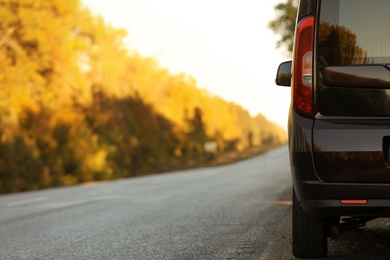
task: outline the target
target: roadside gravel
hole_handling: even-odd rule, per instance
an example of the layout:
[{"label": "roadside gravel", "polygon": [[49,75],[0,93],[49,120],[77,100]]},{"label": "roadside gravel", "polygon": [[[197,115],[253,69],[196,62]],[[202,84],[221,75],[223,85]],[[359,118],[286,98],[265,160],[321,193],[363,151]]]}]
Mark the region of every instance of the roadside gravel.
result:
[{"label": "roadside gravel", "polygon": [[[339,237],[328,239],[328,255],[326,259],[348,260],[385,259],[390,259],[390,219],[386,218],[380,218],[367,223],[365,227],[343,231]],[[260,259],[268,260],[269,259],[284,259],[282,260],[297,259],[292,255],[291,216],[291,210],[288,210],[283,220],[277,228],[275,235],[268,247],[265,251]]]}]

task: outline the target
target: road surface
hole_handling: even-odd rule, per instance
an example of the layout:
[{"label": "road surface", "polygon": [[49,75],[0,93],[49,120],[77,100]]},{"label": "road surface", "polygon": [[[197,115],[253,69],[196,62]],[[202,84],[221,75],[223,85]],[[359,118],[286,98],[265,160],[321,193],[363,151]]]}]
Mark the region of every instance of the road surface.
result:
[{"label": "road surface", "polygon": [[[294,259],[291,255],[291,184],[287,148],[283,147],[254,158],[229,165],[168,173],[159,175],[107,182],[94,183],[64,188],[51,189],[0,196],[0,259],[143,259],[246,259]],[[341,236],[339,241],[334,240],[330,241],[330,259],[356,259],[360,256],[372,256],[374,252],[382,256],[390,256],[389,233],[385,230],[386,223],[381,221],[379,229],[353,231]],[[367,236],[370,241],[360,240]]]}]

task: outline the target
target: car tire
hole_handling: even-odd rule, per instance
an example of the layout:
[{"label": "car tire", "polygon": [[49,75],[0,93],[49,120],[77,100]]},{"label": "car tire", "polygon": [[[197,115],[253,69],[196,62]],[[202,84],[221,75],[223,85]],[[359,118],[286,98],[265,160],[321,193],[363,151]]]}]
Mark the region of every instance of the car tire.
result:
[{"label": "car tire", "polygon": [[327,256],[327,223],[326,219],[318,218],[309,215],[304,212],[298,200],[293,189],[293,195],[292,234],[293,255],[298,258],[321,258]]}]

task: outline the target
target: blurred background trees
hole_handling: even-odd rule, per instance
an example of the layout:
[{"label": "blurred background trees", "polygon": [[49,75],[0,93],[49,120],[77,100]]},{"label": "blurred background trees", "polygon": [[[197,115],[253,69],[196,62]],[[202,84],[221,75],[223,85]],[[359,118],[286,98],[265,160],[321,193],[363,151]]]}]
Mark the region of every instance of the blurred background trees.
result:
[{"label": "blurred background trees", "polygon": [[286,0],[286,2],[280,3],[274,8],[278,16],[268,24],[269,28],[273,30],[275,34],[281,35],[279,39],[276,44],[277,48],[282,47],[287,50],[286,56],[291,56],[293,45],[294,36],[296,19],[298,3],[298,0]]},{"label": "blurred background trees", "polygon": [[195,79],[183,74],[173,75],[153,58],[143,57],[134,50],[130,50],[123,45],[126,31],[109,26],[101,17],[95,16],[77,0],[3,0],[0,4],[0,75],[0,193],[13,192],[75,184],[88,181],[105,180],[136,176],[188,167],[193,162],[202,163],[207,157],[203,148],[205,142],[217,142],[217,155],[229,151],[240,151],[252,147],[264,147],[285,143],[285,131],[260,115],[253,117],[241,106],[228,102],[198,87]]}]

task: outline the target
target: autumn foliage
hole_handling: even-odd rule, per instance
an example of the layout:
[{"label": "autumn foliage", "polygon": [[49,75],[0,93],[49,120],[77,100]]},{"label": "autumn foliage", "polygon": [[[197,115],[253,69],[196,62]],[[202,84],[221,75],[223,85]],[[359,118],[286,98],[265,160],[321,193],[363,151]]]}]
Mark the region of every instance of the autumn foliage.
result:
[{"label": "autumn foliage", "polygon": [[253,117],[242,107],[213,95],[197,86],[196,80],[184,74],[172,75],[168,70],[161,67],[155,59],[143,56],[123,45],[126,31],[110,26],[100,17],[94,15],[77,0],[1,0],[0,6],[0,193],[21,191],[74,184],[90,181],[131,177],[186,167],[191,162],[199,162],[209,159],[209,154],[203,148],[205,142],[216,142],[218,149],[213,156],[229,151],[245,149],[249,147],[284,143],[285,132],[260,115]]}]

